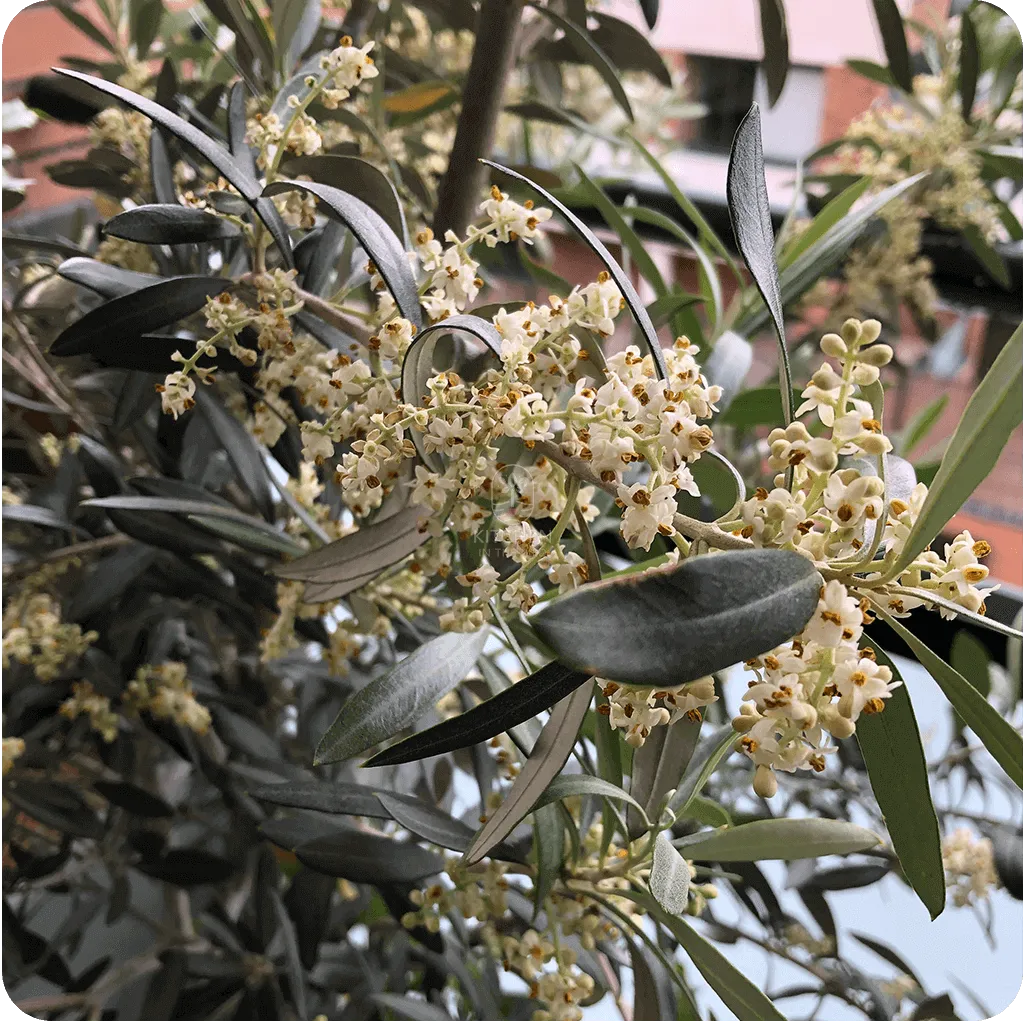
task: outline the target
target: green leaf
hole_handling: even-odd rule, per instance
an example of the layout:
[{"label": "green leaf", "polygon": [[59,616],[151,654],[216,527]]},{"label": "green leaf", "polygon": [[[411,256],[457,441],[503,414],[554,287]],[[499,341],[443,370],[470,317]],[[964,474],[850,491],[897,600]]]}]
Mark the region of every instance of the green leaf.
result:
[{"label": "green leaf", "polygon": [[250,523],[243,523],[232,520],[203,515],[189,515],[188,520],[219,537],[233,542],[250,550],[271,554],[299,555],[305,553],[306,548],[289,536],[254,520]]},{"label": "green leaf", "polygon": [[64,330],[51,345],[50,352],[53,356],[102,355],[114,342],[134,339],[175,322],[200,310],[210,298],[224,291],[232,283],[220,278],[196,276],[169,278],[112,299],[88,312]]},{"label": "green leaf", "polygon": [[591,584],[544,606],[531,620],[539,636],[563,663],[597,676],[644,685],[672,686],[696,679],[759,655],[799,633],[817,607],[820,577],[809,561],[791,552],[771,550],[743,550],[693,558],[674,566],[656,568]]},{"label": "green leaf", "polygon": [[647,163],[661,179],[672,197],[694,225],[701,240],[707,243],[726,264],[738,282],[743,285],[744,281],[732,255],[693,202],[682,192],[662,165],[636,138],[629,136],[630,140]]},{"label": "green leaf", "polygon": [[[377,789],[377,796],[381,805],[391,818],[418,837],[436,846],[465,853],[474,838],[475,830],[464,822],[457,819],[431,804],[402,794]],[[514,853],[506,847],[502,846],[495,850],[494,855],[503,859],[516,859]]]},{"label": "green leaf", "polygon": [[565,828],[561,808],[553,804],[535,808],[534,817],[534,843],[536,874],[534,897],[534,914],[535,918],[542,913],[545,901],[561,871],[565,854]]},{"label": "green leaf", "polygon": [[994,279],[1005,288],[1010,288],[1010,279],[1008,271],[1002,257],[988,242],[978,227],[974,225],[968,225],[962,229],[961,233],[979,262]]},{"label": "green leaf", "polygon": [[966,123],[971,122],[979,75],[980,64],[979,43],[969,7],[961,13],[960,23],[960,52],[958,86],[961,103],[961,116]]},{"label": "green leaf", "polygon": [[291,157],[285,161],[282,169],[288,176],[307,175],[317,182],[343,190],[363,201],[381,216],[404,245],[408,245],[408,232],[399,197],[391,180],[375,166],[357,157],[334,154],[319,154],[311,156]]},{"label": "green leaf", "polygon": [[903,20],[895,0],[872,0],[877,23],[881,35],[889,70],[895,83],[908,94],[913,94],[913,80],[910,57],[903,24]]},{"label": "green leaf", "polygon": [[911,452],[928,434],[940,418],[948,402],[949,395],[944,393],[913,416],[901,434],[899,440],[899,449],[904,456]]},{"label": "green leaf", "polygon": [[722,727],[702,740],[692,755],[686,772],[679,784],[669,806],[679,817],[685,817],[694,798],[697,797],[721,761],[734,750],[737,738],[735,731],[730,724]]},{"label": "green leaf", "polygon": [[667,288],[664,279],[640,238],[624,218],[622,209],[616,207],[601,188],[589,178],[575,162],[573,166],[581,180],[580,188],[583,195],[593,202],[610,228],[615,232],[635,263],[639,272],[651,286],[657,297],[666,294]]},{"label": "green leaf", "polygon": [[785,426],[791,422],[793,411],[790,401],[793,385],[785,334],[784,316],[769,203],[764,173],[759,107],[754,102],[738,127],[731,149],[727,180],[727,202],[737,244],[757,288],[772,318],[779,346],[780,384]]},{"label": "green leaf", "polygon": [[642,333],[659,377],[666,380],[668,375],[659,340],[645,306],[631,282],[620,266],[588,227],[559,200],[543,188],[512,169],[488,160],[480,161],[528,185],[560,213],[602,261],[619,289]]},{"label": "green leaf", "polygon": [[555,706],[530,755],[501,806],[489,817],[465,857],[465,863],[471,864],[485,856],[495,845],[505,839],[530,810],[552,780],[558,775],[569,756],[592,699],[592,689],[587,686],[582,686]]},{"label": "green leaf", "polygon": [[[752,388],[738,393],[716,422],[746,429],[767,425],[776,425],[781,424],[783,413],[779,387],[770,385],[762,387]],[[800,392],[794,391],[791,396],[795,407],[800,401]]]},{"label": "green leaf", "polygon": [[546,710],[587,682],[589,677],[552,661],[539,670],[465,712],[391,746],[370,758],[362,767],[368,767],[404,763],[471,746],[505,732]]},{"label": "green leaf", "polygon": [[283,578],[303,580],[307,584],[303,599],[311,603],[341,598],[370,582],[383,570],[409,556],[426,541],[428,535],[419,528],[428,513],[421,506],[411,506],[383,520],[361,526],[358,531],[313,551],[304,557],[275,568],[275,574]]},{"label": "green leaf", "polygon": [[[500,360],[502,339],[493,323],[473,314],[458,314],[432,324],[419,331],[406,353],[402,364],[401,377],[401,392],[407,401],[417,402],[426,396],[426,382],[435,371],[433,359],[437,341],[443,336],[460,332],[469,334],[480,341]],[[413,438],[421,457],[428,467],[436,471],[443,470],[443,462],[438,455],[425,449],[420,431],[413,431]]]},{"label": "green leaf", "polygon": [[644,34],[627,22],[608,14],[593,12],[598,24],[590,36],[620,71],[642,71],[648,73],[667,88],[672,88],[672,77],[664,59]]},{"label": "green leaf", "polygon": [[164,11],[162,0],[143,0],[132,5],[130,24],[131,30],[131,38],[136,46],[136,55],[139,60],[144,60],[148,53],[159,32]]},{"label": "green leaf", "polygon": [[114,46],[100,30],[87,18],[73,8],[70,2],[61,2],[54,5],[62,16],[71,24],[99,46],[112,54],[116,53]]},{"label": "green leaf", "polygon": [[829,201],[819,212],[803,232],[793,239],[791,243],[785,247],[780,258],[780,266],[784,268],[791,263],[812,244],[817,241],[847,215],[854,204],[864,193],[871,184],[871,177],[865,176],[845,189]]},{"label": "green leaf", "polygon": [[[312,19],[319,24],[320,6],[316,0],[276,0],[270,7],[274,34],[275,48],[280,58],[301,56],[301,50],[292,54],[292,43],[304,22]],[[302,34],[300,34],[297,42],[302,43]]]},{"label": "green leaf", "polygon": [[[905,684],[895,688],[880,714],[862,714],[858,720],[855,736],[864,760],[871,786],[905,876],[935,920],[945,905],[945,881],[938,824],[931,797],[926,760],[908,688]],[[861,642],[873,650],[878,662],[890,668],[896,680],[902,679],[898,669],[885,652],[866,635]]]},{"label": "green leaf", "polygon": [[582,61],[591,65],[595,68],[611,91],[615,100],[631,123],[634,119],[630,102],[615,67],[601,48],[596,44],[585,26],[581,26],[563,17],[551,9],[529,0],[529,5],[546,17],[558,28],[564,32],[565,36]]},{"label": "green leaf", "polygon": [[708,826],[714,828],[733,825],[732,816],[726,808],[717,802],[709,798],[701,796],[694,796],[689,803],[686,815]]},{"label": "green leaf", "polygon": [[1021,327],[1018,327],[999,354],[970,400],[944,454],[923,506],[895,564],[886,575],[894,579],[926,548],[994,467],[1003,448],[1013,431],[1021,422],[1022,356]]},{"label": "green leaf", "polygon": [[325,813],[344,814],[386,819],[393,816],[384,808],[378,797],[380,790],[346,781],[330,782],[319,779],[303,779],[292,781],[252,786],[246,790],[253,799],[279,806],[312,810]]},{"label": "green leaf", "polygon": [[374,884],[387,883],[411,883],[443,870],[443,859],[437,854],[414,844],[397,842],[387,838],[356,831],[344,831],[326,835],[298,845],[294,852],[299,861],[312,869],[331,876],[343,878],[354,883]]},{"label": "green leaf", "polygon": [[538,799],[534,809],[571,797],[589,795],[614,800],[623,801],[642,813],[644,809],[634,798],[619,787],[593,776],[579,774],[559,776],[548,786]]},{"label": "green leaf", "polygon": [[722,321],[724,304],[720,279],[717,269],[702,245],[680,225],[659,211],[643,206],[639,206],[629,210],[634,219],[661,229],[678,239],[691,249],[706,278],[711,299],[711,307],[709,314],[712,329]]},{"label": "green leaf", "polygon": [[786,1020],[773,1003],[714,946],[689,925],[682,916],[667,916],[654,899],[647,893],[630,891],[629,898],[645,907],[668,929],[682,947],[700,973],[739,1021]]},{"label": "green leaf", "polygon": [[[643,807],[647,818],[656,817],[662,801],[669,791],[677,788],[697,747],[702,722],[684,716],[671,725],[654,730],[643,745],[634,752],[630,782],[630,793]],[[643,817],[629,812],[628,819],[631,836],[636,839],[645,828]]]},{"label": "green leaf", "polygon": [[682,914],[687,906],[691,874],[689,866],[683,856],[677,852],[667,834],[663,831],[658,833],[655,842],[649,884],[651,892],[667,913],[674,916]]},{"label": "green leaf", "polygon": [[977,736],[1018,788],[1024,789],[1024,745],[1020,736],[1013,728],[964,677],[935,654],[901,623],[876,603],[877,612],[910,648],[916,658],[938,684],[954,709]]},{"label": "green leaf", "polygon": [[204,242],[236,237],[240,235],[240,229],[232,222],[203,210],[172,204],[150,204],[136,207],[113,217],[103,225],[104,234],[146,244],[167,245]]},{"label": "green leaf", "polygon": [[865,935],[855,932],[850,932],[851,937],[897,968],[899,972],[906,975],[917,984],[919,988],[922,987],[915,973],[903,959],[889,947],[882,943]]},{"label": "green leaf", "polygon": [[347,759],[393,737],[398,732],[410,726],[464,679],[479,658],[489,633],[484,629],[473,634],[443,633],[424,644],[388,671],[378,676],[346,701],[334,722],[317,746],[314,758],[315,766]]},{"label": "green leaf", "polygon": [[401,241],[379,214],[363,200],[340,189],[315,182],[294,181],[285,179],[269,184],[263,189],[262,197],[269,197],[295,190],[306,192],[320,199],[331,215],[342,221],[352,232],[368,255],[392,294],[401,315],[418,327],[422,321],[416,282]]},{"label": "green leaf", "polygon": [[991,659],[985,644],[968,630],[962,628],[953,637],[950,652],[950,665],[966,679],[980,693],[987,698],[991,689],[990,663]]},{"label": "green leaf", "polygon": [[0,516],[6,522],[15,522],[66,530],[72,530],[73,526],[70,522],[48,507],[28,504],[5,505],[0,508]]},{"label": "green leaf", "polygon": [[[796,301],[815,283],[841,263],[858,237],[872,219],[890,202],[899,197],[918,184],[926,175],[925,171],[890,186],[847,215],[789,264],[781,273],[780,285],[783,304],[788,305]],[[750,337],[769,322],[770,315],[766,306],[757,302],[757,308],[742,310],[732,328],[744,336]]]},{"label": "green leaf", "polygon": [[272,203],[264,203],[260,197],[260,186],[254,174],[241,163],[226,149],[203,132],[162,105],[111,82],[66,69],[53,68],[58,74],[86,84],[101,92],[111,96],[148,117],[157,124],[166,129],[199,152],[218,172],[234,186],[254,209],[270,230],[287,266],[291,266],[291,246],[281,219]]},{"label": "green leaf", "polygon": [[423,999],[415,999],[409,996],[378,992],[370,994],[369,999],[390,1011],[410,1020],[429,1021],[449,1021],[454,1020],[443,1009]]},{"label": "green leaf", "polygon": [[768,93],[769,105],[773,107],[777,102],[785,85],[790,65],[789,44],[785,9],[782,0],[759,0],[761,33],[763,45],[763,54],[762,66]]},{"label": "green leaf", "polygon": [[1019,32],[1009,32],[1007,44],[993,78],[988,98],[990,107],[989,118],[994,122],[1009,101],[1021,71],[1022,60],[1024,47]]},{"label": "green leaf", "polygon": [[867,850],[879,844],[879,837],[861,826],[833,819],[782,818],[761,820],[708,832],[702,832],[675,841],[676,848],[681,849],[689,860],[722,861],[794,860],[832,855],[846,855]]}]

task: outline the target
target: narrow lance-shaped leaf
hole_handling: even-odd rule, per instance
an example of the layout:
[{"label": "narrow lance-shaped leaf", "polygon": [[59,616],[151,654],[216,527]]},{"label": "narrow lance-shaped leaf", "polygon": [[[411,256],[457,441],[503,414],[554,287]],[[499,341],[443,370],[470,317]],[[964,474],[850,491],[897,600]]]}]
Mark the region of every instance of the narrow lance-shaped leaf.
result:
[{"label": "narrow lance-shaped leaf", "polygon": [[[905,876],[934,919],[943,909],[945,902],[945,883],[939,828],[930,791],[926,760],[908,688],[905,684],[895,687],[881,714],[860,715],[855,735],[863,757],[871,786]],[[877,661],[890,668],[896,681],[901,678],[898,669],[888,656],[869,638],[862,637],[862,643],[873,650]]]},{"label": "narrow lance-shaped leaf", "polygon": [[969,7],[961,13],[960,40],[960,61],[958,86],[961,103],[961,114],[964,121],[970,123],[975,99],[980,67],[979,42]]},{"label": "narrow lance-shaped leaf", "polygon": [[1014,430],[1021,422],[1022,360],[1021,327],[1018,327],[999,354],[970,400],[943,456],[939,469],[931,483],[928,495],[895,564],[887,574],[887,578],[896,578],[922,552],[995,466],[1003,447]]},{"label": "narrow lance-shaped leaf", "polygon": [[392,737],[401,730],[408,727],[462,681],[475,664],[487,639],[487,629],[473,634],[443,633],[423,645],[388,671],[378,676],[348,700],[317,747],[313,764],[324,764],[346,759]]},{"label": "narrow lance-shaped leaf", "polygon": [[913,94],[913,84],[911,62],[904,29],[903,20],[895,0],[872,0],[873,5],[887,60],[889,69],[895,82],[908,94]]},{"label": "narrow lance-shaped leaf", "polygon": [[[459,314],[430,325],[419,332],[410,346],[403,361],[401,375],[401,392],[406,401],[417,402],[423,397],[426,387],[426,382],[433,373],[433,357],[436,344],[442,336],[456,332],[468,333],[482,342],[500,360],[502,337],[491,322],[473,314]],[[444,468],[439,458],[433,452],[427,452],[423,446],[422,435],[417,431],[413,431],[414,441],[425,463],[437,472]]]},{"label": "narrow lance-shaped leaf", "polygon": [[389,289],[402,316],[418,327],[422,321],[416,282],[401,242],[381,216],[362,200],[340,189],[314,182],[283,180],[268,185],[263,192],[265,198],[291,191],[298,190],[310,193],[321,200],[332,214],[347,225],[367,253]]},{"label": "narrow lance-shaped leaf", "polygon": [[428,512],[420,506],[411,506],[386,519],[363,526],[356,532],[315,550],[305,557],[276,567],[275,573],[282,578],[302,580],[307,583],[306,600],[310,599],[310,593],[331,594],[330,598],[322,596],[318,600],[338,599],[365,585],[385,569],[413,553],[428,537],[420,527]]},{"label": "narrow lance-shaped leaf", "polygon": [[546,17],[562,30],[581,60],[592,65],[598,72],[611,91],[614,98],[630,122],[634,120],[631,104],[615,68],[607,56],[594,41],[585,27],[568,20],[550,8],[530,0],[530,6]]},{"label": "narrow lance-shaped leaf", "polygon": [[165,107],[115,83],[66,69],[53,68],[56,73],[82,82],[116,99],[146,116],[194,148],[241,193],[264,221],[274,237],[286,265],[291,265],[291,247],[279,215],[273,205],[260,202],[260,185],[254,175],[226,149],[203,132]]},{"label": "narrow lance-shaped leaf", "polygon": [[[661,801],[669,791],[677,788],[696,749],[702,722],[683,716],[673,724],[654,730],[643,745],[634,752],[630,782],[630,793],[643,807],[648,817],[656,815]],[[627,820],[631,836],[636,839],[644,832],[643,816],[629,810]]]},{"label": "narrow lance-shaped leaf", "polygon": [[489,160],[480,161],[528,185],[559,212],[602,261],[622,294],[632,314],[643,334],[659,377],[666,379],[668,375],[659,340],[646,308],[628,277],[606,248],[587,226],[553,195],[529,178],[510,168]]},{"label": "narrow lance-shaped leaf", "polygon": [[666,832],[659,832],[655,841],[651,871],[649,881],[651,892],[667,913],[674,916],[682,914],[687,905],[691,878],[690,869],[684,858],[673,846]]},{"label": "narrow lance-shaped leaf", "polygon": [[548,709],[589,680],[586,674],[569,669],[557,662],[552,662],[534,673],[467,711],[385,749],[365,762],[364,767],[404,763],[468,747],[496,736]]},{"label": "narrow lance-shaped leaf", "polygon": [[178,277],[167,279],[113,299],[90,311],[66,328],[51,345],[50,354],[61,357],[88,354],[100,356],[109,345],[119,340],[135,338],[166,326],[201,309],[208,299],[224,291],[230,282],[220,278],[206,277]]},{"label": "narrow lance-shaped leaf", "polygon": [[585,684],[555,706],[530,755],[501,806],[492,814],[477,836],[465,857],[466,862],[471,864],[485,856],[495,845],[507,837],[530,810],[551,781],[558,775],[569,756],[592,698],[591,688]]},{"label": "narrow lance-shaped leaf", "polygon": [[780,819],[762,820],[688,836],[675,842],[675,847],[682,850],[688,859],[707,861],[753,861],[774,859],[793,860],[831,855],[846,855],[870,849],[879,844],[879,837],[863,827],[847,822],[829,819]]},{"label": "narrow lance-shaped leaf", "polygon": [[788,34],[785,9],[782,0],[759,0],[760,10],[760,20],[763,48],[762,66],[767,87],[770,106],[775,106],[782,92],[788,75],[790,59]]},{"label": "narrow lance-shaped leaf", "polygon": [[113,236],[144,244],[166,245],[205,242],[237,237],[241,231],[233,222],[203,210],[172,204],[150,204],[133,208],[115,216],[106,222],[103,227],[104,234]]},{"label": "narrow lance-shaped leaf", "polygon": [[375,884],[391,882],[410,883],[424,877],[438,873],[443,867],[443,860],[439,855],[414,844],[397,842],[391,839],[354,831],[345,831],[323,836],[298,845],[294,851],[299,861],[314,870],[356,883]]},{"label": "narrow lance-shaped leaf", "polygon": [[910,648],[916,658],[938,684],[954,709],[978,737],[989,752],[1018,788],[1024,789],[1024,741],[1014,729],[984,697],[961,675],[934,653],[901,623],[876,603],[877,612]]},{"label": "narrow lance-shaped leaf", "polygon": [[672,686],[713,673],[772,649],[801,631],[816,608],[821,579],[811,563],[795,553],[771,550],[748,550],[697,557],[667,568],[656,568],[588,585],[545,606],[532,620],[535,629],[563,663],[598,676],[645,685]]},{"label": "narrow lance-shaped leaf", "polygon": [[780,379],[785,425],[791,423],[793,411],[791,405],[792,377],[785,337],[784,315],[776,258],[770,208],[764,174],[759,107],[754,103],[739,125],[732,145],[727,178],[727,202],[737,244],[772,319],[779,345]]},{"label": "narrow lance-shaped leaf", "polygon": [[762,991],[730,962],[719,950],[687,923],[684,917],[677,915],[666,915],[654,898],[645,892],[630,891],[629,898],[638,903],[655,916],[677,940],[700,973],[739,1021],[780,1020],[786,1019]]}]

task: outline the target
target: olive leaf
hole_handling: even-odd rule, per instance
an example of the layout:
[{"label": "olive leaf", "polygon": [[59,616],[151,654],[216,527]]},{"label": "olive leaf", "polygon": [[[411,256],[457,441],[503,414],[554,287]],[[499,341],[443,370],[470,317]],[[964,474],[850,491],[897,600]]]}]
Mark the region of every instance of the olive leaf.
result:
[{"label": "olive leaf", "polygon": [[[419,402],[426,391],[426,383],[433,372],[433,359],[436,343],[443,335],[459,332],[467,333],[477,338],[500,360],[502,338],[492,322],[472,314],[458,314],[430,325],[419,331],[404,357],[401,373],[401,392],[406,401]],[[420,431],[413,431],[413,439],[424,462],[433,470],[439,471],[443,468],[437,456],[425,450]]]},{"label": "olive leaf", "polygon": [[863,827],[847,822],[831,819],[794,818],[790,819],[766,819],[695,834],[676,840],[674,844],[688,859],[706,861],[753,861],[774,859],[793,860],[831,855],[845,855],[870,849],[880,843],[879,837]]},{"label": "olive leaf", "polygon": [[968,727],[972,729],[989,752],[1019,789],[1024,789],[1024,744],[1021,737],[988,701],[959,673],[933,652],[901,623],[876,602],[875,610],[908,646],[916,658],[938,684],[952,706]]},{"label": "olive leaf", "polygon": [[781,1020],[785,1019],[768,997],[707,940],[693,928],[679,915],[667,915],[653,897],[643,891],[631,891],[628,897],[656,916],[682,947],[696,968],[737,1019],[742,1021]]},{"label": "olive leaf", "polygon": [[270,184],[263,190],[263,197],[269,197],[296,190],[310,193],[320,199],[333,216],[342,221],[353,233],[388,287],[402,316],[418,327],[422,322],[416,282],[402,243],[380,214],[360,198],[338,188],[316,182],[282,180]]},{"label": "olive leaf", "polygon": [[489,633],[485,629],[473,634],[443,633],[418,648],[388,671],[378,676],[345,703],[334,722],[319,743],[314,758],[314,764],[319,765],[344,760],[392,737],[434,706],[438,700],[461,682],[477,662]]},{"label": "olive leaf", "polygon": [[660,343],[646,308],[628,277],[606,248],[587,226],[560,201],[531,179],[508,167],[486,159],[481,162],[529,186],[558,211],[602,261],[619,289],[643,335],[659,377],[665,379],[668,375]]},{"label": "olive leaf", "polygon": [[466,863],[471,864],[485,856],[498,843],[505,839],[532,808],[536,801],[561,770],[569,756],[592,699],[591,687],[584,685],[558,703],[553,710],[526,762],[501,805],[488,819],[465,855]]},{"label": "olive leaf", "polygon": [[[886,701],[883,713],[862,715],[858,719],[855,736],[863,758],[871,786],[905,876],[934,920],[945,906],[945,882],[939,828],[932,800],[924,751],[908,688],[905,684],[896,687]],[[898,669],[888,656],[870,638],[863,636],[860,643],[872,649],[878,662],[889,667],[895,680],[901,679]]]},{"label": "olive leaf", "polygon": [[545,605],[531,620],[538,634],[563,663],[590,674],[636,684],[674,686],[718,671],[774,648],[801,631],[816,608],[822,580],[810,562],[796,553],[753,548],[692,558],[674,566],[654,568],[594,583]]},{"label": "olive leaf", "polygon": [[240,235],[240,229],[233,222],[203,210],[170,203],[159,203],[139,206],[110,218],[103,226],[104,234],[144,244],[164,244],[168,245],[205,242],[232,238]]},{"label": "olive leaf", "polygon": [[116,298],[160,282],[164,280],[158,275],[128,270],[106,264],[87,256],[74,256],[61,263],[56,270],[61,277],[87,288],[108,299]]},{"label": "olive leaf", "polygon": [[374,579],[380,572],[408,556],[424,543],[428,536],[419,526],[429,512],[420,506],[409,506],[386,519],[361,526],[358,531],[315,550],[302,558],[276,567],[275,572],[281,578],[303,580],[307,585],[307,601],[311,592],[330,593],[332,599],[343,597]]},{"label": "olive leaf", "polygon": [[283,170],[290,175],[307,175],[317,182],[343,190],[362,200],[380,215],[404,246],[408,248],[408,233],[404,214],[395,186],[387,176],[373,165],[357,157],[335,154],[319,154],[311,156],[301,156],[290,158],[284,163]]},{"label": "olive leaf", "polygon": [[254,174],[226,149],[203,132],[162,105],[112,82],[67,69],[53,68],[57,74],[83,83],[118,100],[149,118],[158,125],[166,129],[200,153],[249,203],[268,227],[287,266],[291,266],[291,246],[281,218],[273,204],[261,200],[259,183]]},{"label": "olive leaf", "polygon": [[[653,730],[644,744],[634,752],[630,782],[630,793],[643,807],[648,818],[656,814],[663,798],[669,791],[677,788],[696,749],[702,722],[684,716],[670,725]],[[642,817],[629,810],[627,820],[632,838],[639,838],[644,828]]]},{"label": "olive leaf", "polygon": [[353,831],[342,831],[328,834],[297,845],[294,852],[299,861],[311,869],[356,883],[410,883],[441,871],[444,863],[439,855],[414,844],[397,842],[389,838]]},{"label": "olive leaf", "polygon": [[922,552],[995,466],[1001,452],[1011,434],[1021,422],[1022,364],[1021,326],[1019,326],[997,357],[969,401],[942,458],[938,471],[930,485],[928,495],[895,563],[887,573],[887,578],[895,578]]},{"label": "olive leaf", "polygon": [[378,753],[364,763],[364,768],[403,763],[471,746],[505,732],[544,711],[587,682],[589,676],[552,662],[467,711],[412,736]]},{"label": "olive leaf", "polygon": [[759,0],[761,30],[764,56],[761,65],[765,78],[770,106],[774,106],[781,95],[788,75],[790,60],[788,34],[785,9],[782,0]]},{"label": "olive leaf", "polygon": [[667,834],[663,831],[658,833],[654,846],[653,857],[649,883],[651,892],[668,914],[681,915],[687,906],[691,874],[690,869],[685,859],[673,846]]},{"label": "olive leaf", "polygon": [[888,68],[895,83],[908,94],[913,94],[913,82],[912,69],[902,16],[895,0],[872,0],[876,18],[888,63]]},{"label": "olive leaf", "polygon": [[230,287],[230,282],[220,278],[201,276],[185,276],[166,279],[112,299],[87,313],[61,332],[51,346],[50,354],[61,357],[87,354],[100,357],[119,340],[131,340],[173,323],[200,310],[210,298]]},{"label": "olive leaf", "polygon": [[737,244],[773,322],[779,347],[780,383],[783,405],[783,422],[787,425],[791,422],[793,411],[790,402],[793,386],[785,335],[784,313],[769,202],[764,174],[759,107],[754,102],[737,129],[732,145],[727,176],[727,202]]}]

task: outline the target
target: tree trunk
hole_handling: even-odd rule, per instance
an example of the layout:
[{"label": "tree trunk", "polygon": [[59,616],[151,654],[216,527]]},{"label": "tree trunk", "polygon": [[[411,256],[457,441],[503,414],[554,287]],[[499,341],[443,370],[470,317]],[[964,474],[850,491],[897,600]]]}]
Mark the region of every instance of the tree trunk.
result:
[{"label": "tree trunk", "polygon": [[479,162],[479,158],[489,155],[493,143],[496,123],[501,107],[505,83],[514,61],[516,41],[524,0],[483,0],[478,16],[475,44],[463,94],[462,108],[447,169],[440,183],[434,225],[435,234],[441,238],[449,228],[461,236],[472,219],[477,205],[482,201],[487,169]]}]

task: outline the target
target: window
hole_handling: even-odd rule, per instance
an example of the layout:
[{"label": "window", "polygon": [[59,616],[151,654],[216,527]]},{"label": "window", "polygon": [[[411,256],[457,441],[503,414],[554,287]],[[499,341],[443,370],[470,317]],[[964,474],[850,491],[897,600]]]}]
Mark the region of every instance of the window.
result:
[{"label": "window", "polygon": [[707,115],[691,124],[684,140],[693,150],[727,154],[740,121],[756,98],[761,109],[763,147],[766,160],[779,163],[794,164],[818,145],[823,105],[823,74],[819,67],[791,66],[783,93],[774,107],[768,105],[766,87],[758,64],[752,61],[721,57],[689,55],[686,59],[687,74],[692,96],[707,108]]}]

